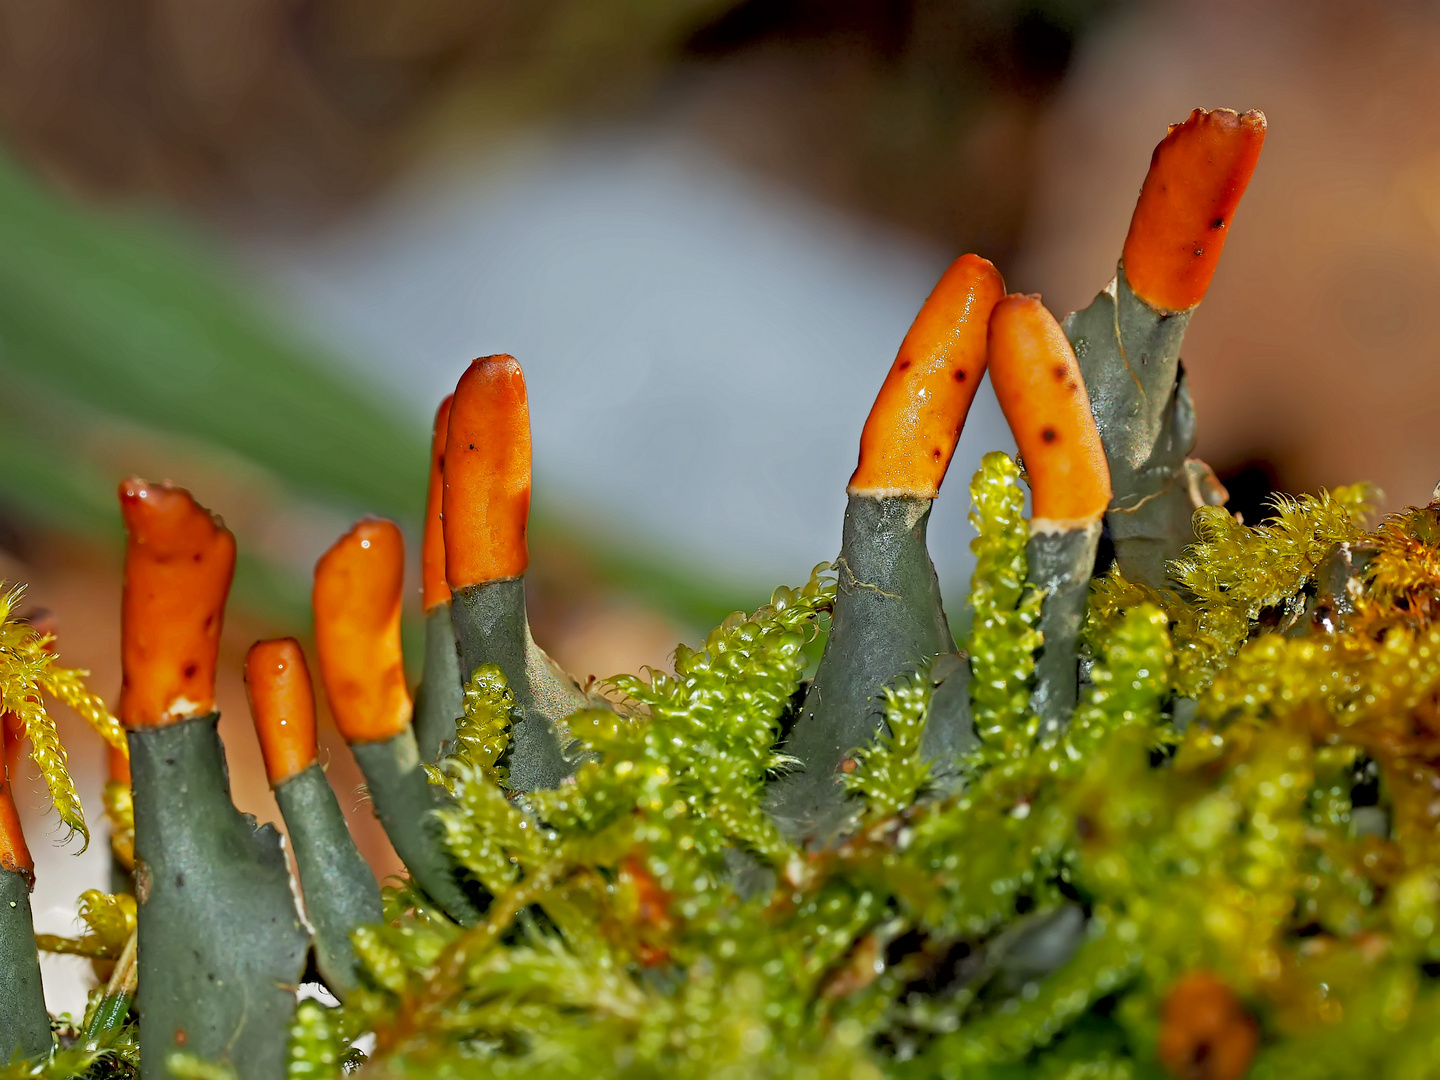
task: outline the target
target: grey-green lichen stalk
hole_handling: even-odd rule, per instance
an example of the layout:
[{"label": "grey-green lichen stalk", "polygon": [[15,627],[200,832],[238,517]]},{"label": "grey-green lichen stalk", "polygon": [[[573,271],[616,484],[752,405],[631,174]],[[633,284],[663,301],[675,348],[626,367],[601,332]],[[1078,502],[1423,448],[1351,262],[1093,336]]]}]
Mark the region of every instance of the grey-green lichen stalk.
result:
[{"label": "grey-green lichen stalk", "polygon": [[[402,709],[399,728],[396,759],[412,811],[386,820],[392,835],[418,837],[440,877],[417,874],[384,889],[382,919],[354,928],[355,980],[338,1008],[310,999],[294,1008],[283,1071],[295,1080],[333,1078],[357,1066],[395,1076],[637,1078],[786,1077],[1124,1080],[1431,1076],[1440,1043],[1440,504],[1410,509],[1367,529],[1369,492],[1359,487],[1277,501],[1272,520],[1250,527],[1219,510],[1202,464],[1187,459],[1194,431],[1177,352],[1263,138],[1263,116],[1197,112],[1158,148],[1115,285],[1067,325],[1115,485],[1104,518],[1116,560],[1095,567],[1078,632],[1038,582],[1022,469],[1003,453],[988,454],[970,484],[977,563],[967,599],[974,619],[963,652],[954,649],[926,550],[925,519],[945,468],[902,490],[884,478],[921,476],[890,443],[857,475],[840,559],[752,614],[735,613],[695,649],[677,648],[674,672],[612,678],[607,700],[571,687],[530,640],[523,599],[523,519],[481,523],[511,541],[503,573],[473,576],[456,609],[464,713],[439,763],[422,762]],[[123,1075],[136,1061],[125,979],[115,974],[58,1051],[0,1070],[0,1078]],[[135,953],[121,903],[95,898],[90,934],[62,947],[125,963]],[[908,415],[912,353],[903,348],[871,419]],[[216,1080],[245,1062],[172,1054],[145,1071]],[[923,378],[974,376],[975,351],[934,363]],[[1027,371],[1012,368],[1006,417],[1023,423]],[[1038,686],[1077,694],[1061,723],[1041,715],[1058,699]],[[931,298],[925,340],[943,340],[944,304]],[[488,409],[484,365],[472,369],[472,398]],[[925,433],[954,449],[954,415]],[[824,638],[824,660],[809,682],[807,645]],[[452,887],[472,899],[458,912],[437,904]],[[1127,384],[1126,365],[1143,358],[1149,374]],[[960,263],[995,287],[994,267]],[[1170,195],[1201,192],[1188,209]],[[1058,532],[1084,530],[1055,514]]]}]

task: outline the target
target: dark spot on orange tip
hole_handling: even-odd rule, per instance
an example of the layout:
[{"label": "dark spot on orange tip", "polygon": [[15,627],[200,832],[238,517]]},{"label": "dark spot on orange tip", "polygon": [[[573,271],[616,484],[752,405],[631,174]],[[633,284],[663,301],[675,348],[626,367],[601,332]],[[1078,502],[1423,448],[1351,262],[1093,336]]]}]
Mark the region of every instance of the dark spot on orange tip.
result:
[{"label": "dark spot on orange tip", "polygon": [[906,496],[929,499],[936,498],[986,361],[986,334],[990,310],[1004,293],[1003,281],[991,263],[972,254],[957,259],[942,275],[904,338],[861,432],[859,460],[846,490],[851,494],[875,497]]}]

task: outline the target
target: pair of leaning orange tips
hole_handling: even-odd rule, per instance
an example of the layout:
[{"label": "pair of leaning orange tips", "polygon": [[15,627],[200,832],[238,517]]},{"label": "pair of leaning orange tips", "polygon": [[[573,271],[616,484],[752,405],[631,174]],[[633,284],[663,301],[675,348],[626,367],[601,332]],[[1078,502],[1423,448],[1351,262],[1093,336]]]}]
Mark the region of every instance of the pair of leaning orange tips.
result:
[{"label": "pair of leaning orange tips", "polygon": [[1048,521],[1064,527],[1088,526],[1104,513],[1111,496],[1108,468],[1075,354],[1058,323],[1036,296],[1006,295],[1003,280],[990,261],[968,254],[955,261],[943,275],[909,331],[862,430],[859,462],[847,488],[852,495],[933,499],[939,491],[982,376],[988,366],[991,382],[1029,472],[1036,526]]},{"label": "pair of leaning orange tips", "polygon": [[[986,370],[1027,467],[1035,531],[1094,528],[1111,501],[1109,469],[1076,356],[1062,328],[1036,296],[1008,295],[997,268],[977,255],[964,255],[947,269],[909,329],[864,425],[851,495],[932,499],[937,495],[978,387]],[[125,677],[120,714],[131,728],[160,725],[212,711],[219,630],[235,556],[234,538],[182,489],[130,480],[121,485],[121,504],[130,537],[123,618]],[[524,378],[515,358],[503,355],[474,360],[436,414],[422,555],[422,599],[427,612],[446,602],[453,590],[523,575],[528,563],[526,535],[530,494],[530,428]],[[1203,299],[1221,252],[1228,225],[1257,161],[1266,129],[1262,113],[1196,112],[1156,147],[1123,249],[1122,272],[1134,293],[1158,313],[1186,313]],[[312,598],[320,672],[338,729],[351,744],[383,741],[405,729],[413,711],[400,647],[404,538],[390,521],[366,518],[343,537],[318,561]],[[277,783],[315,760],[314,705],[303,653],[293,639],[258,643],[246,663],[250,692],[271,781]]]}]

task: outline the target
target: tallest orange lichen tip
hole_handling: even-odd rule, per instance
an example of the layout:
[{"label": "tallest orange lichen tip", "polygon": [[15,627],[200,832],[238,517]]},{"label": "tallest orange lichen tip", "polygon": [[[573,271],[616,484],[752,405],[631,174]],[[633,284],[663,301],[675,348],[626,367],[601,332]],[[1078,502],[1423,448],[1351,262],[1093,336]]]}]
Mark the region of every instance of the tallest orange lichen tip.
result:
[{"label": "tallest orange lichen tip", "polygon": [[1266,117],[1258,109],[1241,114],[1225,109],[1210,111],[1196,109],[1185,122],[1173,126],[1156,148],[1135,209],[1123,253],[1124,274],[1134,292],[1155,310],[1175,312],[1191,309],[1203,299],[1216,268],[1234,214],[1256,167],[1266,133]]},{"label": "tallest orange lichen tip", "polygon": [[214,711],[215,675],[224,610],[234,570],[236,551],[234,537],[217,517],[198,504],[185,489],[129,478],[120,485],[119,496],[127,536],[122,607],[122,687],[119,712],[124,725],[132,729],[160,726]]},{"label": "tallest orange lichen tip", "polygon": [[443,527],[446,576],[451,590],[522,576],[528,565],[527,530],[531,483],[531,438],[526,386],[519,362],[504,354],[475,359],[459,381],[451,405],[444,458]]},{"label": "tallest orange lichen tip", "polygon": [[964,255],[945,271],[910,327],[869,414],[861,434],[859,462],[847,488],[849,494],[878,498],[897,496],[930,499],[936,498],[986,366],[988,324],[991,310],[1004,294],[1004,282],[992,263],[976,255]]}]

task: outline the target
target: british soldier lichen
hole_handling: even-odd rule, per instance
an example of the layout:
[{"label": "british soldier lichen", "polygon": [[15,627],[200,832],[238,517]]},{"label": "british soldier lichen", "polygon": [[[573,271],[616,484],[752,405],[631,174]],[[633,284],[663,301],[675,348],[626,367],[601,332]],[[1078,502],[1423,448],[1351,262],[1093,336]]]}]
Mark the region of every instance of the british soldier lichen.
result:
[{"label": "british soldier lichen", "polygon": [[[1157,149],[1116,278],[1088,309],[1058,324],[1034,298],[1008,297],[993,265],[969,256],[954,263],[910,331],[866,423],[840,558],[752,614],[733,614],[697,648],[678,647],[673,672],[614,678],[608,699],[572,684],[531,640],[524,607],[530,435],[523,379],[512,357],[483,358],[464,376],[432,459],[425,604],[432,618],[419,740],[397,634],[403,539],[391,523],[364,521],[322,559],[315,589],[320,663],[334,713],[366,772],[380,817],[412,873],[375,896],[316,762],[312,705],[299,642],[262,642],[250,678],[270,774],[290,826],[333,841],[295,845],[319,973],[344,1000],[338,1007],[275,993],[277,972],[298,974],[297,934],[267,945],[236,893],[280,886],[273,857],[239,879],[223,853],[157,848],[157,820],[187,843],[204,831],[159,777],[158,738],[196,755],[208,814],[253,840],[223,792],[213,723],[168,667],[134,722],[138,863],[230,882],[218,895],[138,875],[138,947],[153,978],[194,974],[185,952],[199,931],[154,914],[157,890],[178,914],[224,905],[239,950],[206,940],[211,965],[266,992],[266,1032],[249,1013],[188,1042],[152,1032],[145,1070],[158,1076],[328,1080],[363,1063],[355,1040],[372,1035],[371,1069],[398,1076],[636,1078],[785,1077],[1125,1080],[1432,1076],[1440,1051],[1440,500],[1365,528],[1372,493],[1360,486],[1276,501],[1271,519],[1251,526],[1223,512],[1212,473],[1190,457],[1194,422],[1177,352],[1264,138],[1263,116],[1196,112]],[[87,893],[87,934],[41,944],[114,964],[72,1046],[48,1053],[32,934],[0,922],[0,947],[35,970],[22,994],[0,981],[0,1008],[30,1024],[3,1078],[120,1074],[136,1065],[134,904]],[[926,546],[925,524],[983,365],[986,323],[1006,408],[1033,472],[1001,453],[987,454],[971,484],[976,562],[965,651],[955,649]],[[170,1001],[166,1015],[205,1018],[219,991]],[[204,537],[220,528],[179,492],[150,489],[192,514]],[[807,681],[807,645],[823,636],[824,660]],[[29,883],[17,869],[0,882],[23,900]],[[166,609],[193,622],[203,595]],[[165,656],[188,655],[192,638],[175,634]],[[9,812],[0,839],[25,852]],[[247,1055],[233,1035],[274,1041]],[[1137,378],[1123,358],[1144,353],[1151,361]],[[176,597],[160,574],[151,600]],[[312,802],[285,795],[302,778]]]}]

